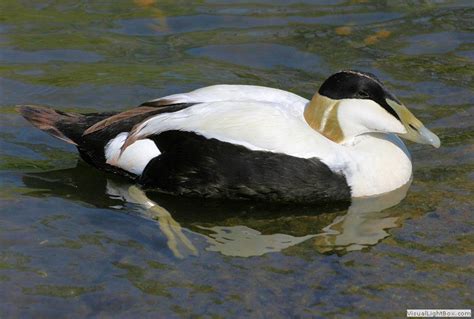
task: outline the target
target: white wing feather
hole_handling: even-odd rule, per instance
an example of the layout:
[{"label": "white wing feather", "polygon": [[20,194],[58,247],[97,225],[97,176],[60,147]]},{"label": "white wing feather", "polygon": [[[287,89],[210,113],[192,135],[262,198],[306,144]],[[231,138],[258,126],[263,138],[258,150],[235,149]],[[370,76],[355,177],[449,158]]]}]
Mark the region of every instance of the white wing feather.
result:
[{"label": "white wing feather", "polygon": [[274,103],[251,101],[242,102],[238,101],[227,101],[223,102],[214,102],[197,104],[178,112],[161,114],[153,117],[143,122],[130,134],[133,139],[141,139],[147,136],[171,130],[178,130],[195,132],[209,138],[215,138],[222,141],[244,146],[250,149],[283,153],[294,156],[304,158],[318,157],[322,159],[332,156],[335,152],[333,143],[323,136],[314,131],[304,120],[302,115],[304,106],[300,106],[299,112],[288,112],[288,106]]},{"label": "white wing feather", "polygon": [[[121,139],[117,144],[122,146],[122,155],[114,152],[114,156],[107,157],[111,163],[119,160],[130,146],[149,136],[171,130],[178,130],[198,133],[207,138],[214,138],[222,141],[244,146],[250,149],[282,153],[301,158],[308,158],[317,157],[337,171],[344,165],[346,159],[338,158],[339,146],[313,130],[304,120],[303,113],[308,100],[292,93],[277,89],[246,85],[215,85],[186,93],[171,95],[150,102],[165,100],[175,103],[199,103],[177,112],[159,114],[137,125],[129,134],[125,142]],[[139,165],[137,172],[143,169],[143,165]]]}]

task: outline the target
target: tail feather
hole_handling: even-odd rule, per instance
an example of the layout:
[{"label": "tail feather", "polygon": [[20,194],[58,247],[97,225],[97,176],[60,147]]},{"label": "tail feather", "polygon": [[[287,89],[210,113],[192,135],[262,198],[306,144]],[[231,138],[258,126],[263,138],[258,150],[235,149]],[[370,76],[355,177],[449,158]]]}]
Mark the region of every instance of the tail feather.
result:
[{"label": "tail feather", "polygon": [[17,107],[17,109],[26,120],[28,120],[31,124],[55,137],[73,145],[77,145],[77,143],[67,136],[65,134],[59,127],[63,127],[69,123],[74,123],[80,121],[81,115],[79,114],[67,113],[55,110],[55,109],[48,107],[32,105],[22,105]]}]

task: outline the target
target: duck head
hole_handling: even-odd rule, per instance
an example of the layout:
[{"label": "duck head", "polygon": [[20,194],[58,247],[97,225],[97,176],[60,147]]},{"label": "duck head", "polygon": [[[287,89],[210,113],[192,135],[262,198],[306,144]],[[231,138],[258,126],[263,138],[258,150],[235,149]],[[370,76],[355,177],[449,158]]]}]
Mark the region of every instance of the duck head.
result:
[{"label": "duck head", "polygon": [[323,83],[306,108],[304,114],[306,120],[311,127],[335,142],[340,143],[349,142],[353,137],[368,133],[393,133],[417,143],[428,144],[437,148],[441,145],[439,138],[429,130],[392,94],[388,91],[380,81],[373,74],[357,71],[347,70],[333,74]]}]

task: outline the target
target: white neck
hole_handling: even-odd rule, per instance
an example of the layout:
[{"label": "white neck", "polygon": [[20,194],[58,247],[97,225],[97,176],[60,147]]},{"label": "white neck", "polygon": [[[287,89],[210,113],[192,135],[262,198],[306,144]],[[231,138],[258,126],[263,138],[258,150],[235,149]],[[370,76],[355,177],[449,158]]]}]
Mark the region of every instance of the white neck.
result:
[{"label": "white neck", "polygon": [[348,157],[347,166],[343,171],[352,190],[352,197],[363,197],[381,194],[392,191],[410,182],[412,175],[412,166],[410,154],[401,140],[395,134],[383,134],[371,133],[358,136],[340,145]]}]

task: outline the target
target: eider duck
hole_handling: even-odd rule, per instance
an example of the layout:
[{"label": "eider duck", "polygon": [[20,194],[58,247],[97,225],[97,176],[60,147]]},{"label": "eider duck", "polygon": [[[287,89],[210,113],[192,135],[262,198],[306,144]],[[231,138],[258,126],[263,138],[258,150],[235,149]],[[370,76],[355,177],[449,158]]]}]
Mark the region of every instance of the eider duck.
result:
[{"label": "eider duck", "polygon": [[301,203],[337,202],[378,195],[392,191],[412,181],[412,164],[409,152],[399,137],[438,148],[440,144],[439,138],[425,127],[373,74],[345,69],[330,76],[310,100],[279,89],[247,85],[217,85],[201,88],[191,92],[171,95],[146,102],[135,108],[123,112],[82,114],[68,113],[41,106],[27,105],[18,107],[21,114],[36,127],[66,142],[75,145],[85,161],[100,169],[129,177],[146,189],[151,188],[168,194],[231,199],[241,199]]}]

